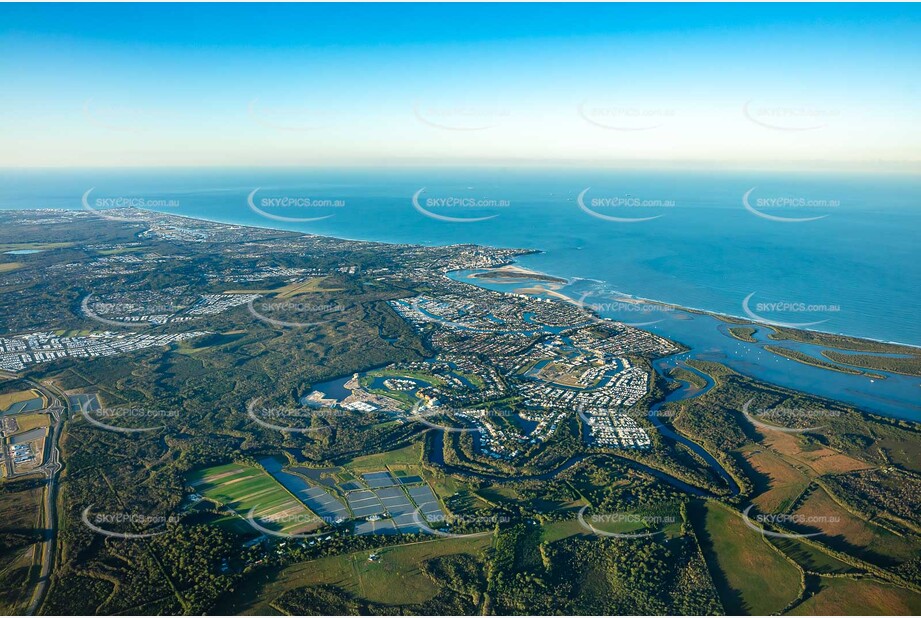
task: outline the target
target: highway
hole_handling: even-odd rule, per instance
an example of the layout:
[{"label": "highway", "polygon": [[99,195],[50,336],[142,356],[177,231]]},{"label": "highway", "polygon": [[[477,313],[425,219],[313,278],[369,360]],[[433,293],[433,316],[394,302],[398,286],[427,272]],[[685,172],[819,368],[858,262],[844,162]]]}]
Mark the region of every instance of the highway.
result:
[{"label": "highway", "polygon": [[26,379],[29,383],[48,397],[49,405],[48,411],[51,417],[50,434],[46,444],[46,451],[44,463],[40,468],[48,480],[43,495],[43,521],[45,528],[44,538],[39,556],[40,568],[38,580],[26,613],[28,615],[36,615],[45,599],[54,565],[58,526],[57,521],[57,493],[59,472],[62,468],[59,446],[60,436],[63,430],[63,421],[65,417],[65,410],[69,415],[70,407],[67,397],[58,389],[51,385],[45,385]]}]

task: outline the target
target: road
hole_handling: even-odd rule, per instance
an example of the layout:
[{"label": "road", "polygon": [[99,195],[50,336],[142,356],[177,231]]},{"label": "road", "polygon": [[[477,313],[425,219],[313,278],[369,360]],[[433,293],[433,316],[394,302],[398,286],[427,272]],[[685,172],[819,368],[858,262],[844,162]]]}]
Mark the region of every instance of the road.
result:
[{"label": "road", "polygon": [[52,420],[49,438],[46,442],[46,451],[44,463],[39,469],[45,474],[48,480],[43,495],[43,518],[45,532],[39,559],[41,564],[38,580],[26,613],[28,615],[36,615],[45,599],[54,565],[57,536],[57,499],[58,476],[62,466],[59,447],[59,441],[63,426],[64,412],[70,412],[68,399],[59,389],[50,385],[45,385],[26,379],[32,385],[48,397],[49,405],[48,411]]}]

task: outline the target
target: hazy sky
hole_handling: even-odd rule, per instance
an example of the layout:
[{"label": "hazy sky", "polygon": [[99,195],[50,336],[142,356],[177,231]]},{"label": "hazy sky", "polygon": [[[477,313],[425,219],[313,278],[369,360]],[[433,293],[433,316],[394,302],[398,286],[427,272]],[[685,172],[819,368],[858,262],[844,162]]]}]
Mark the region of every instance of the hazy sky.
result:
[{"label": "hazy sky", "polygon": [[917,5],[545,5],[210,5],[0,5],[0,166],[142,166],[523,163],[786,166],[844,165],[892,167],[921,164],[921,8]]}]

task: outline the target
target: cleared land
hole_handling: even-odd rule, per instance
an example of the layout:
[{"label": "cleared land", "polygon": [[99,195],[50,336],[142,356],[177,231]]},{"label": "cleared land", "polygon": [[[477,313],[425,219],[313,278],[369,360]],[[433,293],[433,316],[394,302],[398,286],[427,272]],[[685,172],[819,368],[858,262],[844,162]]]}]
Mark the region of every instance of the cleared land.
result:
[{"label": "cleared land", "polygon": [[822,488],[817,488],[795,511],[796,515],[802,517],[809,529],[821,531],[823,536],[815,538],[833,548],[857,555],[869,561],[885,565],[894,562],[909,560],[917,556],[921,548],[921,544],[909,538],[896,535],[851,513],[836,502]]},{"label": "cleared land", "polygon": [[200,470],[188,476],[189,482],[196,492],[208,499],[231,509],[237,515],[230,515],[219,522],[239,530],[253,530],[244,520],[252,509],[254,518],[263,527],[285,534],[297,534],[311,531],[320,527],[322,522],[266,472],[257,468],[234,463]]},{"label": "cleared land", "polygon": [[831,474],[838,474],[871,468],[871,465],[833,449],[816,445],[806,445],[801,436],[767,429],[759,427],[758,431],[766,437],[760,442],[788,459],[806,466],[818,475]]},{"label": "cleared land", "polygon": [[799,571],[782,556],[779,551],[769,545],[760,533],[745,526],[740,516],[723,505],[713,502],[700,503],[695,501],[690,510],[691,518],[700,540],[706,561],[726,611],[730,614],[755,614],[768,615],[781,611],[799,595],[801,588]]},{"label": "cleared land", "polygon": [[806,489],[810,481],[810,477],[789,464],[779,456],[766,449],[747,449],[743,455],[757,477],[756,489],[759,493],[753,501],[760,511],[767,513],[775,513],[782,512],[791,506],[793,501]]},{"label": "cleared land", "polygon": [[292,283],[276,289],[266,289],[250,290],[240,289],[226,290],[224,294],[271,294],[280,299],[285,299],[294,297],[302,294],[313,293],[340,292],[345,288],[324,288],[320,286],[328,277],[324,276],[322,277],[316,277],[306,281]]},{"label": "cleared land", "polygon": [[0,412],[6,412],[16,404],[20,404],[35,399],[41,399],[44,404],[44,399],[41,394],[33,390],[24,390],[8,393],[0,394]]},{"label": "cleared land", "polygon": [[437,592],[437,586],[420,568],[422,563],[437,557],[463,553],[476,555],[491,545],[492,536],[461,539],[442,539],[386,548],[376,551],[382,557],[376,562],[368,561],[370,551],[362,551],[325,558],[295,565],[248,579],[216,609],[217,614],[232,614],[265,615],[275,613],[269,604],[288,590],[310,585],[327,584],[340,587],[357,596],[375,602],[394,605],[420,603],[431,599]]},{"label": "cleared land", "polygon": [[868,579],[855,580],[847,578],[826,578],[821,578],[819,592],[793,609],[790,615],[918,615],[921,610],[921,596],[916,593]]},{"label": "cleared land", "polygon": [[24,615],[33,587],[28,584],[29,574],[36,556],[35,552],[40,535],[42,484],[30,482],[21,482],[17,484],[4,483],[0,492],[0,540],[4,549],[0,554],[0,612],[4,615]]},{"label": "cleared land", "polygon": [[32,413],[28,414],[21,414],[16,416],[15,419],[20,432],[25,432],[33,429],[47,427],[50,425],[50,418],[48,414],[40,413]]}]

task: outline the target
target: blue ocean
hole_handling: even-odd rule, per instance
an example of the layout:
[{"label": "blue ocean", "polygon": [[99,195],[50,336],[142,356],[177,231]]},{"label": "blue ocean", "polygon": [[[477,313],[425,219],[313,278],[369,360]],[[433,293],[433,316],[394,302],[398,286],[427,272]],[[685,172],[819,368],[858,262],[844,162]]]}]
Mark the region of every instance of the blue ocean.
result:
[{"label": "blue ocean", "polygon": [[[5,171],[0,174],[0,209],[82,208],[82,198],[90,188],[89,203],[104,208],[119,198],[138,198],[149,207],[178,215],[357,239],[420,244],[470,243],[538,249],[543,253],[521,258],[521,265],[561,277],[597,280],[620,293],[744,317],[743,301],[754,292],[748,306],[761,305],[766,319],[791,324],[818,322],[812,329],[921,346],[921,326],[916,308],[921,279],[921,177],[889,175],[758,174],[741,172],[497,170],[469,169],[307,171],[258,169],[186,171]],[[742,197],[754,188],[747,201],[755,211],[792,221],[778,221],[758,216],[744,206]],[[579,194],[588,189],[580,203],[603,216],[637,221],[618,221],[592,216],[580,207]],[[252,201],[261,212],[297,221],[272,219],[250,208],[247,197],[258,188]],[[412,197],[421,189],[418,204],[436,217],[416,209]]]},{"label": "blue ocean", "polygon": [[[461,168],[312,170],[276,169],[3,171],[0,175],[0,209],[62,208],[100,210],[119,205],[135,205],[183,216],[356,239],[432,245],[470,243],[540,250],[517,260],[521,266],[570,280],[568,292],[604,307],[604,299],[628,297],[651,299],[765,322],[921,346],[921,327],[916,306],[921,280],[921,178],[911,175],[718,171]],[[921,417],[917,379],[896,376],[872,384],[865,378],[817,369],[771,355],[758,369],[754,350],[731,362],[738,370],[788,386],[849,401],[880,412],[915,418]],[[691,330],[688,319],[650,320],[649,328],[706,352],[742,348],[716,324]],[[612,308],[611,317],[626,319]]]}]

